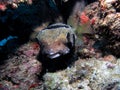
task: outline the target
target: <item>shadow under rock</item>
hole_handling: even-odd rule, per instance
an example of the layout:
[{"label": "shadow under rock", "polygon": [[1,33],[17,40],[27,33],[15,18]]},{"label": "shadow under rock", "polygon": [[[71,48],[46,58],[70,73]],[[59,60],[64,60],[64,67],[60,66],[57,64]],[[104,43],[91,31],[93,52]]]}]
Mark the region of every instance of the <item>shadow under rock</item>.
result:
[{"label": "shadow under rock", "polygon": [[[20,45],[18,42],[19,42],[18,38],[15,38],[11,39],[7,41],[7,39],[4,39],[4,41],[6,41],[5,45],[1,46],[0,44],[0,65],[4,64],[7,59],[8,59],[8,55],[14,53]],[[1,45],[1,41],[0,43]],[[12,37],[12,36],[11,35],[11,37]],[[4,42],[3,41],[3,43],[4,43]]]},{"label": "shadow under rock", "polygon": [[51,59],[46,57],[46,56],[39,54],[38,59],[42,64],[43,68],[41,75],[41,76],[45,74],[47,72],[56,72],[57,71],[66,69],[66,68],[71,66],[77,59],[77,55],[74,54],[76,53],[70,53],[68,54],[67,54],[63,56],[57,57],[59,58]]}]

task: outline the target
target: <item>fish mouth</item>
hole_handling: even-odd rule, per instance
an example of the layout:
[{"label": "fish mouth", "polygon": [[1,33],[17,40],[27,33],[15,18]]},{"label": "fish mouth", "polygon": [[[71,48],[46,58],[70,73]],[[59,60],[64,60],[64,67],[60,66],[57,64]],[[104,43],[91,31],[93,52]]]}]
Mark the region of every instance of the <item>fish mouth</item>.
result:
[{"label": "fish mouth", "polygon": [[67,51],[55,53],[48,53],[50,54],[46,56],[51,59],[60,58],[58,57],[63,56],[71,52],[69,51],[71,50],[67,50]]},{"label": "fish mouth", "polygon": [[60,57],[62,55],[59,53],[54,54],[49,55],[47,56],[51,59],[54,59]]}]

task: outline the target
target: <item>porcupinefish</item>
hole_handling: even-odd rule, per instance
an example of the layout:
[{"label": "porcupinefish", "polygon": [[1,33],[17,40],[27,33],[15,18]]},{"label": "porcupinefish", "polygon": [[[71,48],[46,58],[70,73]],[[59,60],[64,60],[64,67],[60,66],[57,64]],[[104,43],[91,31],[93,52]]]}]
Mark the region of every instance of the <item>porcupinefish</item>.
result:
[{"label": "porcupinefish", "polygon": [[74,32],[74,30],[71,26],[61,23],[55,23],[57,24],[52,24],[50,25],[46,28],[42,30],[38,33],[36,37],[38,42],[39,42],[40,46],[40,52],[41,54],[46,56],[48,58],[52,59],[57,58],[61,56],[63,56],[72,52],[75,47],[75,42],[76,36]]}]

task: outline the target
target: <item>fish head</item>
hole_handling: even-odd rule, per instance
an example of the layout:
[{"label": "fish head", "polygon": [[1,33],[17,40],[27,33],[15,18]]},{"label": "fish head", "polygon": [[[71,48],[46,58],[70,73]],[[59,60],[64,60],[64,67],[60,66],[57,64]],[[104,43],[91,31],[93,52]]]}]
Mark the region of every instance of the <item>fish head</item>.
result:
[{"label": "fish head", "polygon": [[[40,32],[40,34],[38,34],[37,38],[40,45],[41,50],[40,52],[41,54],[46,56],[48,58],[53,59],[58,58],[60,57],[68,54],[72,52],[70,51],[73,51],[73,49],[75,46],[75,34],[72,32],[67,28],[61,27],[62,28],[58,27],[53,29],[56,29],[54,30],[50,30],[46,29],[42,31],[44,32]],[[65,30],[62,29],[64,28]]]}]

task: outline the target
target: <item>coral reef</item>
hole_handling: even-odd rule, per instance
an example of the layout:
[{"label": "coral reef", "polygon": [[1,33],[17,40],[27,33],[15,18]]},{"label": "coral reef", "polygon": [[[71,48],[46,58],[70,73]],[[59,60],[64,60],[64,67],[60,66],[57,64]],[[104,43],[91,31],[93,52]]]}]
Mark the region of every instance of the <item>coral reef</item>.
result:
[{"label": "coral reef", "polygon": [[[23,45],[19,48],[18,49],[15,53],[11,53],[8,57],[8,59],[4,61],[4,64],[0,66],[0,89],[3,90],[29,90],[31,88],[35,88],[39,86],[39,89],[42,83],[38,78],[39,75],[42,70],[42,66],[41,64],[36,58],[39,52],[39,46],[35,43],[30,43],[30,42],[28,43]],[[34,85],[36,84],[36,86],[35,87],[31,87]]]},{"label": "coral reef", "polygon": [[[100,2],[95,2],[85,7],[84,11],[83,12],[79,14],[78,12],[77,16],[78,15],[79,22],[80,21],[77,26],[78,28],[76,30],[77,36],[80,36],[77,38],[82,38],[80,39],[84,42],[88,41],[87,42],[89,45],[91,42],[90,38],[92,41],[91,48],[93,48],[98,51],[102,51],[102,55],[105,55],[112,54],[118,57],[120,56],[120,52],[118,51],[116,51],[120,49],[120,37],[119,39],[120,33],[120,20],[119,16],[120,14],[118,9],[120,5],[119,4],[119,0],[109,0],[111,1],[103,0],[98,1]],[[86,35],[84,33],[88,33],[87,38]],[[83,25],[83,22],[86,22],[86,24],[84,23]],[[83,33],[83,34],[83,36],[80,34]],[[84,27],[86,28],[81,28]],[[88,49],[88,44],[87,46]]]},{"label": "coral reef", "polygon": [[[120,0],[100,0],[87,6],[83,12],[82,12],[84,5],[81,7],[78,7],[82,4],[79,1],[78,5],[72,15],[68,20],[68,24],[72,25],[76,28],[75,32],[70,26],[62,23],[55,23],[58,22],[62,22],[61,16],[57,8],[51,0],[16,0],[13,2],[11,2],[15,0],[1,0],[4,2],[0,4],[0,51],[0,90],[120,90],[120,59],[115,56],[120,56],[120,20],[119,15],[120,17]],[[63,5],[68,4],[75,0],[65,0]],[[5,55],[6,50],[10,51],[9,55]],[[76,33],[77,37],[77,41],[75,44],[75,34]],[[14,37],[8,37],[10,36],[16,36]],[[12,50],[13,47],[16,50]],[[70,13],[65,12],[69,15]],[[18,42],[18,47],[16,46]]]},{"label": "coral reef", "polygon": [[91,58],[87,60],[83,59],[81,59],[77,60],[73,66],[66,69],[62,71],[60,71],[53,73],[46,73],[43,77],[45,81],[44,83],[45,87],[45,89],[50,90],[82,90],[118,90],[120,87],[119,88],[120,82],[120,74],[119,70],[120,68],[119,63],[120,65],[120,59],[116,60],[115,58],[113,61],[114,62],[105,61],[104,58],[99,59],[93,58]]},{"label": "coral reef", "polygon": [[[44,85],[45,89],[50,90],[97,90],[119,90],[120,88],[120,74],[119,70],[120,68],[119,63],[120,65],[120,59],[118,59],[114,56],[120,56],[120,52],[118,50],[120,49],[119,42],[120,40],[119,35],[120,27],[119,13],[119,9],[118,9],[120,5],[119,0],[99,0],[99,2],[96,2],[91,4],[87,6],[83,12],[83,13],[78,14],[78,18],[76,19],[82,20],[83,23],[79,22],[77,23],[78,25],[82,25],[84,22],[89,24],[92,30],[92,32],[91,32],[88,30],[87,32],[92,35],[93,35],[93,38],[90,37],[86,38],[86,36],[83,40],[83,46],[81,46],[82,50],[77,53],[81,55],[79,55],[79,59],[73,64],[67,67],[67,69],[58,71],[53,73],[47,72],[43,77],[44,81]],[[75,24],[78,20],[74,23],[74,21],[71,23]],[[84,60],[82,57],[82,56],[86,58]],[[75,49],[77,50],[78,49],[79,51],[79,48]],[[78,36],[80,34],[77,34],[77,35]],[[73,16],[72,20],[74,18]],[[80,31],[77,32],[79,33]],[[109,55],[112,54],[114,55]],[[100,57],[103,56],[105,57]],[[102,50],[102,54],[101,52]]]},{"label": "coral reef", "polygon": [[[97,14],[96,17],[97,17],[93,26],[94,28],[94,33],[95,31],[96,35],[98,35],[97,37],[97,41],[94,46],[95,46],[95,48],[103,50],[103,52],[107,54],[111,54],[115,55],[119,57],[120,56],[120,52],[118,51],[120,48],[120,16],[119,18],[120,14],[120,13],[118,9],[120,6],[119,0],[109,0],[111,1],[104,0],[100,0],[99,3],[98,11],[95,13]],[[90,15],[90,14],[91,13],[87,14]],[[101,44],[101,45],[98,44],[102,43]]]}]

